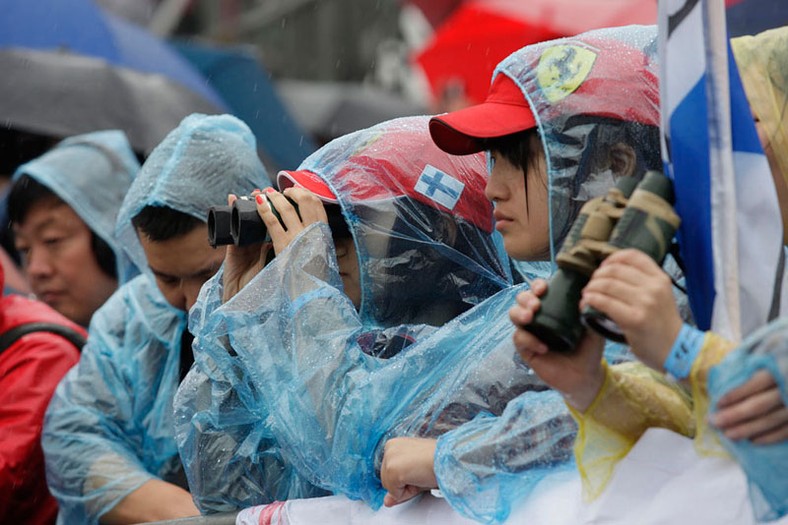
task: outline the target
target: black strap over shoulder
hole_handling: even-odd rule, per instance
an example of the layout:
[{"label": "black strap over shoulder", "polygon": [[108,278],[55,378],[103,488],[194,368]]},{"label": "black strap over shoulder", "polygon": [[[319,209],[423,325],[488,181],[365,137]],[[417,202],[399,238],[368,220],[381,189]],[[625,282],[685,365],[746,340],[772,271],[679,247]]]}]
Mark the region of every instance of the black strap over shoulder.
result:
[{"label": "black strap over shoulder", "polygon": [[31,333],[42,332],[54,334],[62,337],[72,344],[80,351],[86,342],[85,337],[74,329],[59,324],[43,322],[32,322],[16,326],[0,335],[0,354],[4,351],[20,338],[23,336]]}]

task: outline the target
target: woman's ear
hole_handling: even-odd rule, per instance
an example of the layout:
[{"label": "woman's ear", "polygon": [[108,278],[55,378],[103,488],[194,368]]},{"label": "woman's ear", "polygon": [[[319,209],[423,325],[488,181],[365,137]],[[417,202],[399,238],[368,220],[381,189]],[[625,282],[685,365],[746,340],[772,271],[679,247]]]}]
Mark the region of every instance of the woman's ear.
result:
[{"label": "woman's ear", "polygon": [[609,150],[611,171],[615,174],[621,176],[631,176],[635,174],[637,163],[637,156],[633,146],[620,142],[612,146]]}]

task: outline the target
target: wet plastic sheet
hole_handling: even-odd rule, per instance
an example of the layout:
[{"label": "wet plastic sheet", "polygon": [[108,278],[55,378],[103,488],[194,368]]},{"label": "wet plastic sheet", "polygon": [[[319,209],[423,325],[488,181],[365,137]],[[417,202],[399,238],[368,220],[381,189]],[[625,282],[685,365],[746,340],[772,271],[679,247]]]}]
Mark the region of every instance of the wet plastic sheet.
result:
[{"label": "wet plastic sheet", "polygon": [[[781,318],[753,333],[735,350],[709,372],[708,389],[711,406],[715,406],[724,394],[748,381],[758,370],[766,370],[774,377],[780,391],[784,405],[788,405],[788,319]],[[749,492],[756,517],[761,520],[773,520],[788,514],[788,440],[769,445],[756,445],[746,440],[732,441],[718,434],[721,443],[743,468],[749,481]]]}]

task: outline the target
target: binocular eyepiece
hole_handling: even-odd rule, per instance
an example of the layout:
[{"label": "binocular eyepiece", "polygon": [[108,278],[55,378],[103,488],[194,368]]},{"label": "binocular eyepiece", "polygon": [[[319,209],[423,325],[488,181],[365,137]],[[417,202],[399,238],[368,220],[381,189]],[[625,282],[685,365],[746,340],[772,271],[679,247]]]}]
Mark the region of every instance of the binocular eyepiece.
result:
[{"label": "binocular eyepiece", "polygon": [[[258,213],[255,198],[245,196],[237,198],[232,206],[214,206],[209,208],[207,221],[208,227],[209,242],[212,247],[233,244],[237,246],[245,246],[265,242],[268,238],[267,228]],[[268,201],[275,216],[282,224],[282,219],[267,196],[262,194]],[[288,199],[293,206],[299,211],[294,201]]]},{"label": "binocular eyepiece", "polygon": [[672,182],[659,171],[648,171],[639,183],[635,177],[624,176],[605,196],[590,200],[581,209],[556,258],[559,268],[550,280],[547,292],[541,298],[541,306],[531,323],[522,327],[555,351],[568,352],[575,348],[583,334],[585,324],[609,339],[625,343],[622,330],[601,312],[588,308],[581,313],[578,308],[582,290],[599,264],[608,256],[621,249],[630,248],[639,249],[661,264],[669,249],[671,241],[681,221],[673,209],[674,198]]}]

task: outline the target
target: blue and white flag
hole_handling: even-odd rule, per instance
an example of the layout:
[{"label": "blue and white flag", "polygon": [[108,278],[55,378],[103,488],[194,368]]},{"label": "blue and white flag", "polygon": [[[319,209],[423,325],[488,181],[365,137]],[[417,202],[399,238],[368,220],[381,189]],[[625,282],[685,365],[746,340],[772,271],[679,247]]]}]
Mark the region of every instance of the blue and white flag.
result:
[{"label": "blue and white flag", "polygon": [[724,0],[661,0],[659,6],[659,39],[661,64],[662,143],[666,172],[675,182],[676,209],[683,221],[678,234],[681,255],[685,265],[690,304],[699,329],[711,329],[736,342],[779,314],[785,285],[782,223],[777,198],[768,163],[761,147],[727,38]]}]

